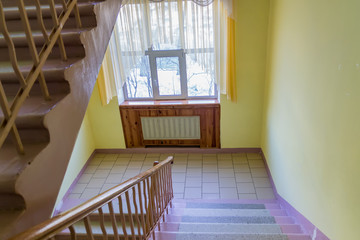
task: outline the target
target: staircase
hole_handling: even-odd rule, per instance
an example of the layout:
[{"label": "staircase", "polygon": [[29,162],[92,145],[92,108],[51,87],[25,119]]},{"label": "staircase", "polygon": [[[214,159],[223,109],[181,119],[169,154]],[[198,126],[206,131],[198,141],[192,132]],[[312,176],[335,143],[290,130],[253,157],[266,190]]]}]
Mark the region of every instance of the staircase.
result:
[{"label": "staircase", "polygon": [[[45,99],[43,92],[38,80],[34,84],[29,94],[21,108],[15,122],[24,148],[23,155],[16,147],[10,133],[0,149],[0,239],[10,236],[23,230],[50,217],[60,188],[83,117],[85,113],[108,42],[121,4],[121,0],[78,0],[77,4],[81,20],[81,28],[78,27],[75,14],[71,13],[61,32],[61,36],[64,42],[67,59],[64,59],[60,45],[55,44],[42,69],[51,99]],[[0,17],[5,17],[7,29],[14,45],[19,68],[25,79],[33,66],[33,60],[18,6],[18,0],[1,0],[3,11]],[[11,105],[21,86],[10,61],[9,46],[4,35],[0,33],[0,80],[4,90],[8,104]],[[38,53],[46,42],[42,29],[37,17],[37,10],[35,6],[35,0],[24,0],[25,8],[32,34],[35,47]],[[54,25],[48,0],[39,0],[44,25],[49,36]],[[64,10],[63,3],[72,1],[54,0],[57,17]],[[4,112],[0,110],[0,122],[4,121]]]},{"label": "staircase", "polygon": [[[294,223],[296,221],[287,215],[286,211],[281,208],[276,200],[256,200],[252,201],[242,200],[173,200],[173,208],[169,208],[168,213],[155,232],[155,239],[160,240],[249,240],[311,240],[310,236],[303,233],[301,226]],[[125,204],[123,202],[126,218],[126,224],[122,226],[120,217],[117,216],[118,229],[117,227],[119,239],[133,239],[132,234],[137,239],[143,239],[141,229],[137,225],[137,217],[133,213],[132,217],[134,226],[132,230]],[[98,213],[93,213],[90,218],[92,232],[95,240],[100,240],[104,239],[103,232],[100,222],[101,218]],[[114,235],[111,219],[108,209],[103,209],[104,219],[104,226],[106,230],[108,239],[117,239]],[[77,239],[82,240],[89,239],[83,222],[79,222],[74,225]],[[55,240],[70,240],[70,233],[67,229],[56,236]],[[117,204],[114,204],[115,208],[114,211],[118,212]],[[130,212],[134,213],[134,206]]]}]

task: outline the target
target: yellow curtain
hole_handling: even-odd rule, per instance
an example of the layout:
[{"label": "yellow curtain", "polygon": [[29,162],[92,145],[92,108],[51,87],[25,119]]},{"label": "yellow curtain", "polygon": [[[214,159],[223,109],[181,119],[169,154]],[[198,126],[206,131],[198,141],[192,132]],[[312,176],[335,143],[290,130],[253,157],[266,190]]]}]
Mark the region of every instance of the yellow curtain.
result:
[{"label": "yellow curtain", "polygon": [[227,61],[226,68],[226,92],[227,98],[233,102],[237,102],[237,97],[236,76],[236,72],[235,51],[235,20],[230,17],[227,17],[227,56],[226,63]]}]

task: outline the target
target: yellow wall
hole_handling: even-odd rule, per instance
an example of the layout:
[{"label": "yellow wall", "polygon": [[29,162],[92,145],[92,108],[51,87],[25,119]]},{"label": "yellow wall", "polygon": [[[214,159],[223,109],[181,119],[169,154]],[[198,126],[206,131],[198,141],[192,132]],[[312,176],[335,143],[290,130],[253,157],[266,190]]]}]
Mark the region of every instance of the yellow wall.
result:
[{"label": "yellow wall", "polygon": [[94,90],[90,100],[88,109],[89,113],[89,117],[91,122],[94,136],[96,148],[99,149],[125,148],[125,144],[122,127],[117,97],[114,97],[108,105],[102,106],[99,93],[97,84],[95,84]]},{"label": "yellow wall", "polygon": [[231,148],[260,147],[262,114],[263,108],[263,99],[266,57],[266,48],[268,21],[268,16],[269,0],[236,0],[234,3],[234,13],[236,24],[236,31],[235,35],[236,41],[236,63],[237,85],[237,93],[238,99],[237,103],[232,103],[222,95],[220,100],[221,104],[221,144],[222,148]]},{"label": "yellow wall", "polygon": [[93,135],[92,128],[89,117],[89,111],[87,111],[78,134],[70,160],[68,166],[64,179],[61,186],[55,206],[57,206],[62,199],[69,188],[95,149],[95,143]]},{"label": "yellow wall", "polygon": [[360,235],[359,221],[360,217],[360,182],[359,178],[360,162],[360,30],[360,1],[356,0],[337,1],[333,0],[272,0],[270,11],[270,27],[269,31],[267,79],[266,83],[262,145],[266,157],[279,194],[284,198],[328,236],[332,239],[357,240]]}]

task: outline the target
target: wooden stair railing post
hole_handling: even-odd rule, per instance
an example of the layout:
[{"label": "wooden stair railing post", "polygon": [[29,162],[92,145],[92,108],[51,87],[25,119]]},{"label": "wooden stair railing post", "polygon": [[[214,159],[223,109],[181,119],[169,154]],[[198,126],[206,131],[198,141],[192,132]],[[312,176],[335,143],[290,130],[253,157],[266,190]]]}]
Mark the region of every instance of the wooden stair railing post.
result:
[{"label": "wooden stair railing post", "polygon": [[47,33],[47,31],[44,24],[42,13],[41,5],[39,0],[35,0],[36,9],[37,13],[37,17],[38,23],[41,29],[41,31],[45,40],[46,43],[50,42],[49,41],[49,37]]}]

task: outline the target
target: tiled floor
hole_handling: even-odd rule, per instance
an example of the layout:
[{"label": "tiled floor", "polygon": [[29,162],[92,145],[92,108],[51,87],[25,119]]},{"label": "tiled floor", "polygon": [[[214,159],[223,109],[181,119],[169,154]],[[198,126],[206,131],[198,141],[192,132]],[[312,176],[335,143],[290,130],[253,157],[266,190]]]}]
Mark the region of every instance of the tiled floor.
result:
[{"label": "tiled floor", "polygon": [[161,154],[151,153],[149,154],[96,154],[89,164],[85,171],[76,184],[68,198],[73,199],[88,199],[152,167],[154,161],[159,161],[163,160],[168,156],[174,156],[174,164],[172,168],[173,180],[174,198],[180,198],[191,199],[195,198],[210,199],[274,199],[274,195],[263,160],[259,154],[252,153],[214,154],[195,154],[189,153]]}]

